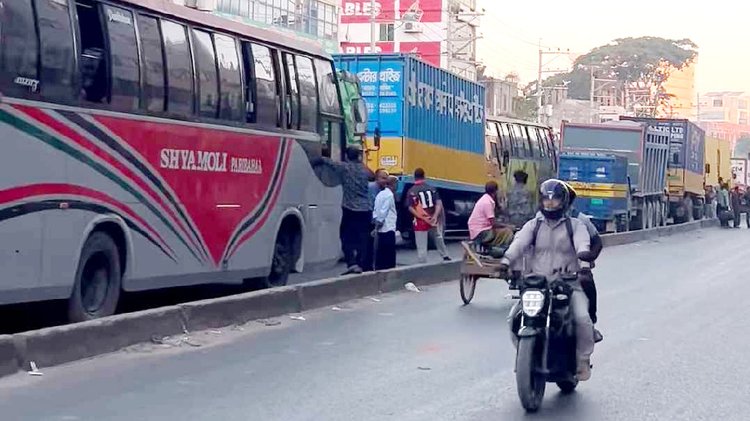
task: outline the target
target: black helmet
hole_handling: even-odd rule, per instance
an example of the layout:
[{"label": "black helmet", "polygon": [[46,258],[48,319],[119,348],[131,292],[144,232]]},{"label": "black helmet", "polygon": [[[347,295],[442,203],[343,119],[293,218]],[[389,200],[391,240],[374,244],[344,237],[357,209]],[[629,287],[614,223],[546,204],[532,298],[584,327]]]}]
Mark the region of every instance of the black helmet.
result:
[{"label": "black helmet", "polygon": [[542,183],[540,187],[540,210],[545,218],[556,220],[561,218],[567,210],[570,204],[570,190],[565,182],[555,179],[551,179]]}]

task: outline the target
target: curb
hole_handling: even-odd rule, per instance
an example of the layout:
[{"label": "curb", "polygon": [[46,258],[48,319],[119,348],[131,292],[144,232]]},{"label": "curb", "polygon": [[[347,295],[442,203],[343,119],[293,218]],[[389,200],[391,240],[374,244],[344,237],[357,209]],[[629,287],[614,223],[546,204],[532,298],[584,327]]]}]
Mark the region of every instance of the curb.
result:
[{"label": "curb", "polygon": [[[264,290],[113,316],[87,322],[53,327],[11,335],[0,335],[0,377],[29,369],[29,362],[34,361],[39,368],[48,367],[112,352],[140,343],[167,336],[245,323],[249,321],[319,308],[354,299],[402,290],[407,282],[423,286],[455,280],[459,277],[461,261],[454,261],[446,263],[424,264],[397,268],[389,270],[319,280],[297,285]],[[702,220],[684,224],[639,231],[602,235],[604,246],[617,246],[700,229],[718,226],[718,220]]]}]

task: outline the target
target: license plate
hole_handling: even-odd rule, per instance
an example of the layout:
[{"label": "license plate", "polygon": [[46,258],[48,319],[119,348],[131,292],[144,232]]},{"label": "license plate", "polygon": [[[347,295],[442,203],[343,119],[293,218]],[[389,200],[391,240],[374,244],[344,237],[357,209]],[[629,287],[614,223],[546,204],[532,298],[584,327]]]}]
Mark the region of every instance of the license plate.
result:
[{"label": "license plate", "polygon": [[604,204],[603,199],[591,199],[591,204],[594,205],[602,205]]}]

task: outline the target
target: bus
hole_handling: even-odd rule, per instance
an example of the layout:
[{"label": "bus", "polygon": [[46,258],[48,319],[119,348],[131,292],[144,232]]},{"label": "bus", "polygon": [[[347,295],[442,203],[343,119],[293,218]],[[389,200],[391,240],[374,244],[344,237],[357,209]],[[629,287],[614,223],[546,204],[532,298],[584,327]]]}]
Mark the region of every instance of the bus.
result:
[{"label": "bus", "polygon": [[541,124],[504,117],[497,117],[487,116],[485,130],[485,141],[487,173],[492,179],[497,180],[504,200],[506,199],[505,195],[514,184],[513,174],[520,170],[529,175],[527,186],[534,202],[538,201],[538,188],[542,182],[557,176],[558,153],[551,128]]},{"label": "bus", "polygon": [[269,30],[251,27],[164,0],[4,0],[0,15],[0,136],[3,140],[0,161],[0,268],[0,304],[66,299],[70,321],[81,321],[114,314],[121,292],[211,283],[241,283],[244,279],[262,278],[267,287],[284,285],[290,272],[338,259],[342,190],[315,162],[322,157],[343,160],[345,121],[333,60],[317,45]]}]

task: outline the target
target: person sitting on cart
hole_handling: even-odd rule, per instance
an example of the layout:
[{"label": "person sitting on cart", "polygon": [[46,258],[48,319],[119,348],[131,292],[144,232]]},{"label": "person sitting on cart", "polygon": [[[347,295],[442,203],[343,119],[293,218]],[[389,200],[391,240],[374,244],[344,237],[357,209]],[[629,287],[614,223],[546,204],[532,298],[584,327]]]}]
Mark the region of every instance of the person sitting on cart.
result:
[{"label": "person sitting on cart", "polygon": [[499,248],[503,251],[508,246],[512,240],[514,231],[512,226],[504,223],[501,210],[498,205],[497,197],[498,185],[495,181],[488,181],[485,186],[485,193],[476,203],[468,221],[468,226],[471,239],[475,245],[486,250],[491,250]]}]

